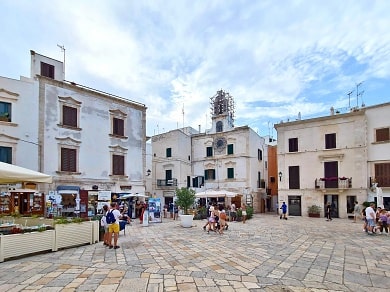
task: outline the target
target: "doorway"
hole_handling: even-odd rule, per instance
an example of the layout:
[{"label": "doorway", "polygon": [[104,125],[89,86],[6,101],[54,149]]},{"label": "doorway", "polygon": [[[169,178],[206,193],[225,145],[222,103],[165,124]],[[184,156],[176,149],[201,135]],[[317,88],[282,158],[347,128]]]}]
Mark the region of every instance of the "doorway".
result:
[{"label": "doorway", "polygon": [[301,196],[288,196],[288,214],[291,215],[296,216],[300,216],[302,215],[301,206]]},{"label": "doorway", "polygon": [[338,201],[338,195],[328,194],[329,195],[324,195],[324,211],[326,211],[326,206],[329,201],[331,204],[331,217],[333,218],[337,218],[339,217],[339,213],[338,206],[339,206]]}]

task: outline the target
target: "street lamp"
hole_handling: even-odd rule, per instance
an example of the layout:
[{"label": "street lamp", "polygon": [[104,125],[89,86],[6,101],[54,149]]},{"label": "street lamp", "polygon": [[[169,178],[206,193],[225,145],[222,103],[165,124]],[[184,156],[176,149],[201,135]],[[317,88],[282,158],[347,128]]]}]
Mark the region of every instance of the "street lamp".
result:
[{"label": "street lamp", "polygon": [[279,172],[278,174],[279,178],[280,182],[282,177],[282,172]]}]

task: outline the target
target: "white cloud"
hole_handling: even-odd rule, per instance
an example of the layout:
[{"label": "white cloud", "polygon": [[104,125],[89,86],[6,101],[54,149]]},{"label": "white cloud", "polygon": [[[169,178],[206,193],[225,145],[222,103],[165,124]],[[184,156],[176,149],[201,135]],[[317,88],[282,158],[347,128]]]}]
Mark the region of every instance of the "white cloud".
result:
[{"label": "white cloud", "polygon": [[[3,41],[11,45],[0,48],[2,58],[28,61],[28,49],[62,60],[62,55],[56,44],[64,44],[67,49],[66,75],[69,80],[141,102],[148,107],[147,116],[148,136],[157,128],[168,130],[182,126],[182,109],[184,103],[185,115],[185,124],[197,128],[200,123],[204,129],[209,111],[209,98],[222,88],[235,97],[237,122],[241,121],[260,129],[272,121],[294,117],[300,110],[302,117],[325,113],[333,105],[341,106],[346,100],[346,94],[358,82],[364,80],[366,88],[373,90],[386,89],[387,93],[374,92],[388,99],[390,72],[390,21],[387,15],[390,5],[387,1],[293,1],[285,2],[244,0],[240,1],[106,1],[47,1],[7,1],[0,3],[13,17],[4,16],[0,23],[4,28]],[[13,45],[24,48],[13,53],[9,48]],[[23,26],[12,25],[16,15]],[[367,101],[377,102],[373,95],[367,94]],[[6,72],[3,68],[0,73],[6,76]]]}]

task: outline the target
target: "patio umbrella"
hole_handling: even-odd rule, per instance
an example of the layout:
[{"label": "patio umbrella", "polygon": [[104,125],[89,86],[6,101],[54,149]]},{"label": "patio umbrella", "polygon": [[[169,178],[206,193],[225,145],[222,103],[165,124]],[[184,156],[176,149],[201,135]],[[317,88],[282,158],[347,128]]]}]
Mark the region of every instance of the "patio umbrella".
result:
[{"label": "patio umbrella", "polygon": [[223,190],[207,190],[195,194],[196,198],[209,198],[226,197],[234,197],[239,194],[225,190],[221,189]]},{"label": "patio umbrella", "polygon": [[10,164],[2,162],[0,162],[0,183],[12,183],[25,182],[48,183],[52,183],[52,176],[48,175],[25,168]]}]

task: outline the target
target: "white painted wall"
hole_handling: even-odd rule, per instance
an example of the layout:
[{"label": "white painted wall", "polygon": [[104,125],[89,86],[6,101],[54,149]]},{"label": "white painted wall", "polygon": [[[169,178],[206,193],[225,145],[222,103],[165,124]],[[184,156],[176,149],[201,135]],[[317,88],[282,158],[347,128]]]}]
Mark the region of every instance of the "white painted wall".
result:
[{"label": "white painted wall", "polygon": [[40,167],[38,161],[38,154],[39,150],[38,141],[38,110],[39,106],[37,97],[38,95],[38,83],[32,79],[22,77],[18,80],[2,77],[0,77],[0,101],[12,104],[11,122],[4,122],[0,121],[0,146],[13,147],[13,159],[12,163],[19,166],[31,169],[36,171],[40,171]]}]

